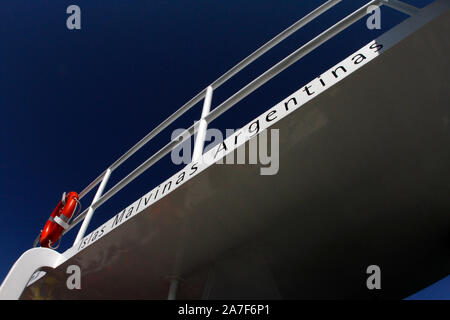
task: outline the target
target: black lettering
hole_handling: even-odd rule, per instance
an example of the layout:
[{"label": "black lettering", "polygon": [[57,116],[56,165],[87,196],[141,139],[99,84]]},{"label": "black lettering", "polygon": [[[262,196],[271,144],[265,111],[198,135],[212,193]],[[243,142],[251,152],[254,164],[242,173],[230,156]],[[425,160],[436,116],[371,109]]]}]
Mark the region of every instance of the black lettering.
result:
[{"label": "black lettering", "polygon": [[166,185],[165,184],[162,192],[163,195],[165,193],[167,185],[168,186],[169,186],[167,190],[169,191],[171,186],[171,183],[173,182],[169,181]]},{"label": "black lettering", "polygon": [[142,200],[142,199],[141,197],[136,208],[136,213],[138,211],[140,204]]},{"label": "black lettering", "polygon": [[103,235],[104,231],[105,227],[106,229],[106,223],[105,226],[104,224],[100,230],[100,233],[99,238]]},{"label": "black lettering", "polygon": [[338,78],[337,72],[340,68],[341,69],[345,72],[347,72],[345,68],[346,67],[341,66],[337,67],[333,72],[332,70],[332,74],[336,77],[334,78]]},{"label": "black lettering", "polygon": [[[366,57],[362,54],[357,54],[356,56],[352,57],[352,59],[350,60],[354,61],[355,66],[356,65],[360,63],[366,59]],[[355,59],[356,57],[356,61]]]},{"label": "black lettering", "polygon": [[236,134],[235,139],[235,143],[234,143],[236,146],[238,137],[242,132],[243,131],[240,131]]},{"label": "black lettering", "polygon": [[80,242],[80,246],[79,246],[78,250],[82,249],[86,244],[88,239],[88,237],[86,237],[83,239],[84,240]]},{"label": "black lettering", "polygon": [[313,91],[313,92],[308,91],[310,90],[308,89],[312,87],[312,85],[308,85],[304,87],[305,88],[302,90],[306,92],[308,96],[312,95],[316,92]]},{"label": "black lettering", "polygon": [[292,97],[292,98],[288,100],[288,101],[284,103],[286,111],[290,110],[288,108],[288,104],[289,106],[290,101],[293,101],[295,106],[296,104],[297,106],[297,101],[295,97]]},{"label": "black lettering", "polygon": [[122,220],[126,209],[123,210],[123,211],[115,216],[113,223],[111,227],[112,228],[113,228],[121,222]]},{"label": "black lettering", "polygon": [[145,198],[145,195],[144,198],[144,204],[146,207],[152,195],[152,194],[151,192],[148,198]]},{"label": "black lettering", "polygon": [[191,166],[191,170],[194,170],[189,174],[192,175],[197,171],[198,167],[197,168],[197,163],[195,163]]},{"label": "black lettering", "polygon": [[159,190],[160,186],[156,187],[158,188],[155,194],[154,200],[155,199],[156,200]]},{"label": "black lettering", "polygon": [[270,122],[276,119],[277,117],[276,115],[274,118],[270,119],[271,116],[277,112],[277,110],[272,110],[274,111],[269,112],[266,117],[266,122]]},{"label": "black lettering", "polygon": [[373,52],[377,52],[379,51],[384,47],[383,44],[373,43],[375,44],[373,44],[368,48],[373,49],[377,49]]},{"label": "black lettering", "polygon": [[[259,120],[256,120],[256,121],[252,123],[249,127],[249,133],[252,134],[257,134],[259,132],[260,128]],[[256,125],[256,127],[254,131],[252,128],[253,124],[254,125]]]},{"label": "black lettering", "polygon": [[93,242],[94,242],[98,235],[99,231],[97,231],[93,234],[92,241]]},{"label": "black lettering", "polygon": [[322,85],[323,86],[325,87],[326,85],[322,78],[319,76],[318,78]]},{"label": "black lettering", "polygon": [[216,158],[218,153],[222,150],[226,150],[225,151],[227,150],[227,146],[226,146],[225,142],[223,142],[220,144],[219,145],[216,152],[214,156],[214,158]]},{"label": "black lettering", "polygon": [[134,207],[131,207],[128,211],[126,217],[125,215],[125,219],[128,219],[131,214],[132,214]]},{"label": "black lettering", "polygon": [[178,177],[177,181],[176,182],[177,185],[183,181],[185,176],[185,172],[183,171]]}]

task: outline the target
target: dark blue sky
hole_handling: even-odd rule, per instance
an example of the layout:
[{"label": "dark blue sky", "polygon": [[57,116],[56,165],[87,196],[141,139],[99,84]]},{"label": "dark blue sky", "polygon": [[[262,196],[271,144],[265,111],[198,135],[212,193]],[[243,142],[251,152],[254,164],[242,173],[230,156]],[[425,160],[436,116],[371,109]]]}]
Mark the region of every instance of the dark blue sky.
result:
[{"label": "dark blue sky", "polygon": [[[121,155],[164,119],[231,67],[274,36],[325,1],[276,1],[272,0],[248,1],[175,1],[118,1],[66,0],[40,1],[7,0],[0,9],[0,106],[2,111],[0,144],[0,280],[4,277],[18,256],[32,246],[33,241],[59,200],[62,192],[71,190],[80,191]],[[261,88],[210,125],[219,129],[238,128],[371,40],[407,17],[389,8],[382,8],[382,30],[368,30],[364,19],[330,41]],[[368,0],[345,0],[337,6],[284,42],[216,91],[213,97],[213,108],[275,63],[361,5]],[[174,166],[167,156],[96,212],[88,232],[181,168]],[[197,106],[112,174],[111,186],[169,141],[171,133],[176,128],[188,128],[200,115],[201,107]],[[66,25],[66,7],[76,3],[81,9],[81,30],[67,30]],[[60,252],[70,247],[76,234],[75,229],[65,237]],[[429,0],[407,1],[420,7],[433,1]],[[89,205],[92,194],[82,200],[84,207]]]},{"label": "dark blue sky", "polygon": [[405,299],[406,300],[450,300],[450,275],[425,288]]}]

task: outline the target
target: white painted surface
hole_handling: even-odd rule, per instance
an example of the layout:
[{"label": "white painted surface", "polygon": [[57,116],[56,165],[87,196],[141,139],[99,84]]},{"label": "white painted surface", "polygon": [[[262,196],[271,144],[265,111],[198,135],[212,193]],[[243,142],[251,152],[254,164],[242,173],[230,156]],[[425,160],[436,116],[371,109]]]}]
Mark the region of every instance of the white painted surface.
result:
[{"label": "white painted surface", "polygon": [[19,298],[31,277],[32,277],[36,270],[43,267],[56,268],[64,259],[62,255],[55,251],[47,248],[34,248],[25,252],[16,262],[11,269],[0,287],[0,300],[15,300]]}]

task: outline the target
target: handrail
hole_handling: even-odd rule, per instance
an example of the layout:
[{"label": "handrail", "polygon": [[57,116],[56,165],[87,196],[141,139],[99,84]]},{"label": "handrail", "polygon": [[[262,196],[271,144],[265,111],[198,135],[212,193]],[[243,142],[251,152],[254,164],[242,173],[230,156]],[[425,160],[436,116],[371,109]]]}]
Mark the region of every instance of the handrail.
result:
[{"label": "handrail", "polygon": [[207,122],[212,121],[229,109],[262,85],[312,51],[363,17],[367,14],[367,9],[371,6],[380,4],[383,0],[373,0],[360,8],[320,34],[268,70],[248,84],[217,107],[211,111],[206,118]]},{"label": "handrail", "polygon": [[[206,95],[207,89],[204,89],[160,124],[118,159],[112,165],[85,188],[80,194],[80,198],[94,188],[98,183],[102,182],[90,206],[74,219],[65,233],[69,231],[86,217],[82,227],[76,238],[75,243],[81,240],[94,211],[132,181],[175,148],[179,144],[196,133],[199,126],[197,122],[179,136],[168,143],[112,187],[103,195],[101,195],[111,172],[119,166],[144,145],[202,99]],[[398,10],[407,8],[412,16],[418,9],[409,5],[403,6],[403,2],[396,0],[372,0],[338,22],[296,50],[234,94],[206,115],[202,114],[202,118],[208,123],[212,121],[235,105],[262,85],[312,51],[369,13],[368,10],[370,6],[388,5]],[[217,88],[274,46],[311,21],[343,0],[330,0],[301,19],[279,34],[229,70],[210,85],[210,90]]]},{"label": "handrail", "polygon": [[394,9],[398,11],[400,11],[408,15],[412,15],[416,14],[419,10],[418,8],[407,3],[401,1],[395,0],[384,0],[384,5],[385,5]]},{"label": "handrail", "polygon": [[[272,48],[313,20],[343,0],[330,0],[325,3],[310,13],[300,19],[292,25],[277,35],[258,49],[237,64],[213,82],[210,86],[214,89],[216,89]],[[150,132],[112,164],[109,169],[114,170],[124,162],[131,156],[157,135],[200,101],[202,100],[206,93],[206,88],[205,88],[166,119]],[[106,170],[92,182],[79,194],[80,199],[93,189],[98,183],[100,183],[106,171]]]}]

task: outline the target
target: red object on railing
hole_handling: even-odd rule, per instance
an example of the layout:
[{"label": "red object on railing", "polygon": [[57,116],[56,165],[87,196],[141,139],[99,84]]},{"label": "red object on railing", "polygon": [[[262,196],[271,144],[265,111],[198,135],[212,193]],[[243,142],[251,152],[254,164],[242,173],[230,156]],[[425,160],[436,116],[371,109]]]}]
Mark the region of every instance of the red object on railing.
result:
[{"label": "red object on railing", "polygon": [[64,229],[68,228],[68,223],[75,211],[79,200],[79,196],[76,192],[72,191],[67,194],[58,204],[49,218],[42,231],[40,235],[40,240],[39,240],[41,247],[53,248],[53,247],[60,238]]}]

